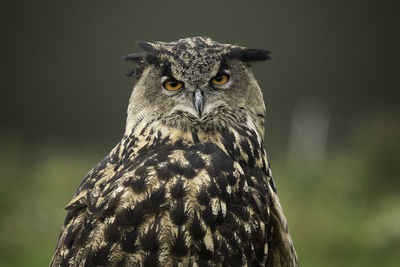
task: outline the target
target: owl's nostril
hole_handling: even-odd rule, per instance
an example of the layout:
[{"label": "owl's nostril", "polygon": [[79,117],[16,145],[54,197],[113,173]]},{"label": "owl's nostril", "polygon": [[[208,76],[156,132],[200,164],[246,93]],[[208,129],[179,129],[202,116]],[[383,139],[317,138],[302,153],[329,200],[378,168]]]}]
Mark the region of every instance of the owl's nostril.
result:
[{"label": "owl's nostril", "polygon": [[202,113],[203,107],[203,94],[201,90],[197,89],[196,89],[194,93],[194,104],[199,115],[200,118]]}]

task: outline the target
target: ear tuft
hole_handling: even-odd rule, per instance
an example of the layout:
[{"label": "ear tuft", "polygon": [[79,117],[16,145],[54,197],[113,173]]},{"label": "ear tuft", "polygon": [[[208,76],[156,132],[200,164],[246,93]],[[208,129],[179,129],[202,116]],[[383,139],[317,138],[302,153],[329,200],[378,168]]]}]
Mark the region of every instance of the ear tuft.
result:
[{"label": "ear tuft", "polygon": [[150,42],[143,41],[139,41],[138,43],[137,41],[137,45],[144,50],[148,52],[155,53],[157,52],[157,49],[156,49],[154,44]]},{"label": "ear tuft", "polygon": [[128,76],[139,76],[144,69],[147,64],[157,64],[158,60],[156,54],[157,50],[152,43],[143,41],[141,41],[136,44],[145,51],[129,54],[122,57],[122,60],[131,61],[135,62],[138,65],[125,74]]},{"label": "ear tuft", "polygon": [[123,60],[132,61],[139,62],[137,63],[142,63],[146,62],[150,64],[154,64],[157,60],[155,54],[148,52],[138,52],[136,53],[129,54],[127,55],[122,57]]},{"label": "ear tuft", "polygon": [[233,48],[226,56],[227,58],[232,59],[236,59],[247,62],[261,61],[265,61],[271,59],[270,55],[270,51],[263,49],[247,48],[243,48],[237,47],[239,48]]}]

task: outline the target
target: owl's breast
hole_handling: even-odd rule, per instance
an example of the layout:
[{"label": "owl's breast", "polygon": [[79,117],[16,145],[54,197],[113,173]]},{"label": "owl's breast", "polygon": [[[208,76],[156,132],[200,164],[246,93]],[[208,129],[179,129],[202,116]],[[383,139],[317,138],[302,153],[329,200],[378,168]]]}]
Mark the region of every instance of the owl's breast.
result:
[{"label": "owl's breast", "polygon": [[[182,263],[208,262],[214,264],[248,262],[256,261],[262,263],[266,261],[268,245],[268,194],[265,183],[263,165],[261,146],[255,147],[257,135],[251,136],[254,140],[245,137],[249,132],[227,131],[209,137],[202,133],[192,133],[186,139],[176,134],[162,137],[148,145],[147,149],[142,149],[146,159],[134,169],[124,174],[123,185],[126,195],[121,198],[126,202],[132,203],[129,209],[137,211],[140,206],[140,213],[131,218],[143,218],[141,224],[137,226],[138,236],[137,246],[147,251],[143,244],[151,243],[158,244],[157,258],[147,250],[157,262],[169,264]],[[139,154],[135,158],[141,158]]]}]

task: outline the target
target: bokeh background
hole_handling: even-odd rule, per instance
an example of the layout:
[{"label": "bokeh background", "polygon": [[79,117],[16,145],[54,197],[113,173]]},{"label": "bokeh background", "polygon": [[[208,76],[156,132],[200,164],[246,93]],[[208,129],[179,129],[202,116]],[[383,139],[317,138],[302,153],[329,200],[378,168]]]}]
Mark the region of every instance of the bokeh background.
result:
[{"label": "bokeh background", "polygon": [[327,1],[315,0],[293,1],[109,1],[77,0],[13,1],[1,1],[0,16],[1,26],[1,67],[0,198],[0,266],[46,266],[51,258],[65,214],[63,207],[70,199],[84,174],[118,142],[123,133],[127,103],[134,81],[123,74],[133,66],[120,60],[121,56],[137,50],[135,44],[137,40],[168,41],[190,36],[210,36],[217,41],[270,49],[273,60],[256,64],[254,70],[263,90],[268,110],[266,133],[266,145],[272,164],[275,180],[302,266],[399,266],[400,258],[400,195],[399,158],[400,141],[399,71],[400,53],[398,7],[395,1]]}]

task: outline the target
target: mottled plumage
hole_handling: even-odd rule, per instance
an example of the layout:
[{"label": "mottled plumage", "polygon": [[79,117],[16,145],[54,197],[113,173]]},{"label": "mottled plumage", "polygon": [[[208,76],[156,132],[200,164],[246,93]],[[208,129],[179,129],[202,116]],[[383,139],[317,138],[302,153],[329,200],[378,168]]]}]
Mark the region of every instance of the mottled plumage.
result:
[{"label": "mottled plumage", "polygon": [[[168,43],[160,42],[139,44],[146,51],[128,55],[124,59],[137,61],[138,67],[129,74],[135,73],[138,79],[129,102],[126,130],[121,142],[99,163],[84,178],[73,198],[66,206],[67,214],[52,261],[51,266],[286,266],[297,266],[297,258],[271,174],[270,165],[263,147],[264,118],[265,108],[261,91],[250,69],[249,62],[269,59],[268,51],[216,43],[209,38],[195,37]],[[184,84],[178,91],[167,91],[162,84],[167,78]],[[211,79],[224,75],[230,79],[223,85],[212,84]]]}]

